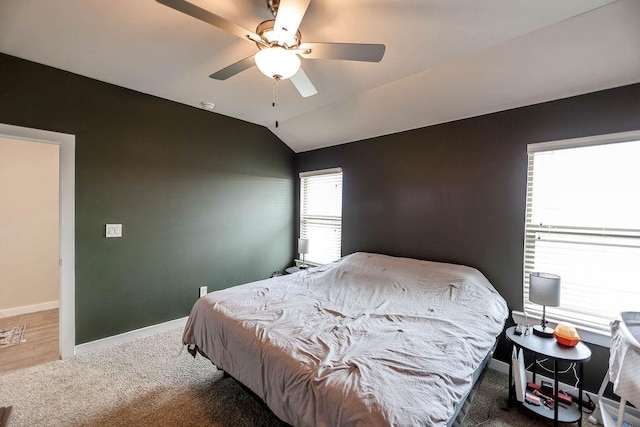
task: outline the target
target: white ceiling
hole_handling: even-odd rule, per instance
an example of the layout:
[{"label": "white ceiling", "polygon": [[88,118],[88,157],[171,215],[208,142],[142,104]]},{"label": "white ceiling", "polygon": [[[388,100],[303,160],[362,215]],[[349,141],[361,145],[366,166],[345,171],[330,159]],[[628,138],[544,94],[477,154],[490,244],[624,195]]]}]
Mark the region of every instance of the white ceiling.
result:
[{"label": "white ceiling", "polygon": [[[640,0],[313,0],[300,26],[303,41],[330,42],[385,43],[387,52],[380,63],[303,59],[303,68],[320,93],[303,99],[288,81],[280,82],[279,128],[275,129],[272,102],[272,82],[253,67],[223,82],[208,78],[210,74],[257,51],[257,46],[151,0],[1,0],[0,5],[0,51],[12,55],[196,107],[206,100],[216,104],[215,112],[266,126],[296,152],[319,148],[589,92],[640,82]],[[263,0],[195,0],[191,1],[250,30],[271,17]]]}]

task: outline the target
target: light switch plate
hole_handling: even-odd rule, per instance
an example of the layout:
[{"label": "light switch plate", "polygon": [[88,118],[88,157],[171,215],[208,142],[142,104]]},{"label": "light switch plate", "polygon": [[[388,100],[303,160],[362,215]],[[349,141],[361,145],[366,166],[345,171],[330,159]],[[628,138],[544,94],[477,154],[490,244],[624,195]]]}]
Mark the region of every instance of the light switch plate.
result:
[{"label": "light switch plate", "polygon": [[122,237],[122,224],[106,224],[105,231],[105,236],[108,238],[118,238]]}]

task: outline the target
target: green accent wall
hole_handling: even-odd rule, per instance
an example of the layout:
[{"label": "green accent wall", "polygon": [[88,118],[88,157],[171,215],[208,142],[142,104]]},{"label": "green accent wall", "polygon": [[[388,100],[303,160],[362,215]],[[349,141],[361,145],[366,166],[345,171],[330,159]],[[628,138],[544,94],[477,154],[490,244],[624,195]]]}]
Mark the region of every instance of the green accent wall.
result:
[{"label": "green accent wall", "polygon": [[[268,277],[291,264],[293,256],[294,153],[266,128],[6,55],[0,53],[0,123],[74,134],[76,138],[76,345],[188,315],[202,285],[207,285],[210,291]],[[123,223],[123,238],[104,238],[105,223]]]},{"label": "green accent wall", "polygon": [[[511,309],[522,310],[522,289],[525,205],[527,170],[527,144],[531,143],[627,131],[640,129],[640,84],[618,88],[496,113],[303,153],[296,154],[296,172],[341,166],[343,170],[343,256],[358,250],[470,265],[482,271],[504,297]],[[585,368],[586,383],[591,390],[596,390],[605,373],[609,349],[592,346],[594,358]],[[508,360],[508,345],[502,340],[498,353],[499,359]]]}]

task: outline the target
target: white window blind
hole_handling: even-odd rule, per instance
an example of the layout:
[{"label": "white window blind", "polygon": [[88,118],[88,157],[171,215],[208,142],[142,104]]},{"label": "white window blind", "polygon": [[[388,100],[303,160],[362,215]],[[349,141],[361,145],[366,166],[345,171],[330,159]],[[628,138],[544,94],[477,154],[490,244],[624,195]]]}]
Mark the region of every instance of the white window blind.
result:
[{"label": "white window blind", "polygon": [[561,307],[547,307],[547,317],[559,321],[567,321],[583,328],[609,333],[609,324],[622,311],[640,311],[640,132],[629,133],[551,143],[531,144],[529,148],[524,263],[524,311],[540,315],[542,307],[529,301],[529,274],[535,271],[552,273],[561,276]]},{"label": "white window blind", "polygon": [[325,264],[341,258],[342,195],[342,172],[341,168],[330,169],[300,173],[300,237],[309,239],[309,252],[304,259],[312,263]]}]

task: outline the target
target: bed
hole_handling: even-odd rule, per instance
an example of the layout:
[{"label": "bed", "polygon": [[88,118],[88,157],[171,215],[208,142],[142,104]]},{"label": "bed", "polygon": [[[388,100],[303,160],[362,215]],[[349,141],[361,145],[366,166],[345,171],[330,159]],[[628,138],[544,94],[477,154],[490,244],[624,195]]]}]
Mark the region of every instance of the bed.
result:
[{"label": "bed", "polygon": [[280,419],[295,426],[321,426],[452,425],[465,398],[470,393],[483,365],[489,359],[497,338],[503,330],[508,311],[505,301],[479,271],[470,267],[366,253],[354,253],[328,265],[213,292],[195,302],[186,325],[182,341],[258,395]]}]

